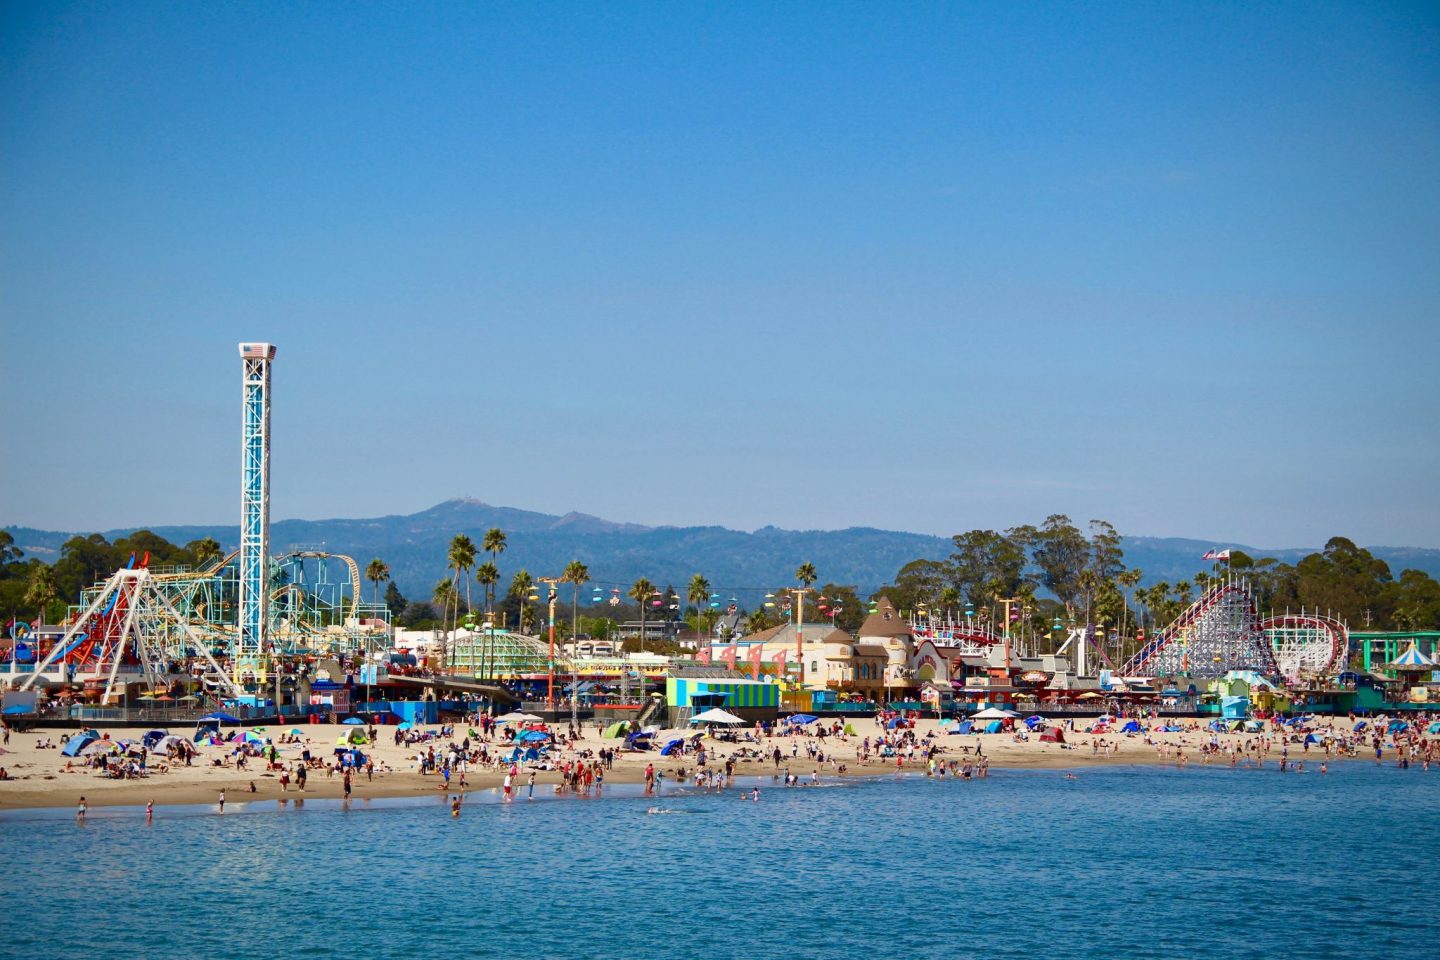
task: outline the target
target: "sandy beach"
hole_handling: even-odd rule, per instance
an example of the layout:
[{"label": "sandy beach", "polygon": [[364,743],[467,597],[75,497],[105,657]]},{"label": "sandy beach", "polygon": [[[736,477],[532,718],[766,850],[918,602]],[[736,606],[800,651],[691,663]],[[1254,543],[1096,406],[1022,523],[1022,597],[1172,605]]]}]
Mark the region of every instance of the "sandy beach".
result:
[{"label": "sandy beach", "polygon": [[[82,794],[92,806],[214,803],[223,789],[231,802],[282,797],[340,798],[343,794],[342,774],[311,770],[303,795],[293,782],[283,792],[278,772],[266,771],[264,762],[252,757],[244,771],[222,764],[234,745],[201,745],[191,767],[151,758],[149,775],[138,779],[112,779],[62,755],[57,744],[64,731],[43,728],[13,733],[0,763],[11,779],[0,781],[0,809],[75,806]],[[916,723],[916,736],[934,733],[943,760],[975,758],[977,746],[994,768],[1063,768],[1095,765],[1178,763],[1173,755],[1165,756],[1156,744],[1182,748],[1189,764],[1203,763],[1200,747],[1213,737],[1198,721],[1187,721],[1183,731],[1142,735],[1072,733],[1067,744],[1042,743],[1036,734],[1018,743],[1011,734],[949,735],[932,719]],[[824,738],[784,736],[767,738],[760,744],[706,740],[709,768],[720,766],[740,747],[757,748],[770,755],[778,745],[782,752],[781,770],[807,777],[818,768],[821,777],[891,775],[898,771],[895,758],[858,759],[864,737],[873,740],[883,732],[874,720],[851,720],[855,736]],[[428,745],[395,745],[393,727],[379,727],[378,742],[363,748],[374,761],[373,779],[361,771],[354,777],[354,797],[404,797],[440,793],[444,786],[441,775],[420,773],[420,754]],[[682,768],[695,769],[694,757],[660,757],[658,750],[619,754],[605,779],[612,783],[642,783],[646,765],[653,762],[671,783]],[[337,739],[357,727],[322,724],[278,728],[266,736],[299,729],[302,744],[279,745],[281,760],[288,768],[298,762],[307,741],[313,756],[331,758]],[[621,741],[602,739],[594,725],[587,725],[571,748],[550,751],[556,764],[604,747],[617,748]],[[466,777],[470,789],[500,786],[505,768],[470,764]],[[736,776],[774,775],[774,759],[737,761]],[[1222,745],[1260,742],[1261,734],[1213,734]],[[1323,750],[1291,744],[1291,758],[1321,760]],[[552,789],[561,780],[558,771],[539,770],[536,784]],[[138,738],[144,730],[100,727],[114,739]],[[818,764],[806,755],[807,740],[821,747],[827,759]],[[918,756],[898,769],[924,774],[926,763]],[[695,731],[662,731],[656,743]],[[1282,748],[1277,738],[1268,754],[1278,760]],[[438,753],[452,738],[432,739]],[[484,740],[492,754],[505,744]],[[463,738],[468,728],[457,726],[455,739]],[[1210,760],[1215,764],[1229,763],[1223,755]],[[37,749],[46,739],[57,747]],[[531,768],[522,766],[522,783]]]}]

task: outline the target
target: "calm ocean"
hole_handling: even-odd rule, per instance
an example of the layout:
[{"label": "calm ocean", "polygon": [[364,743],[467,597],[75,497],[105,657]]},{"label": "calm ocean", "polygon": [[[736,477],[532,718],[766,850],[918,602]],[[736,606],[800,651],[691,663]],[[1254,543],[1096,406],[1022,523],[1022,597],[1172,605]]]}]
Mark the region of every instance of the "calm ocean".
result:
[{"label": "calm ocean", "polygon": [[21,811],[0,815],[0,852],[7,879],[0,931],[5,955],[16,957],[382,958],[466,956],[600,958],[754,957],[1019,958],[1440,958],[1440,925],[1433,921],[1440,856],[1440,774],[1353,762],[1298,775],[1221,768],[1080,770],[1072,782],[1059,772],[995,772],[988,781],[875,780],[831,787],[763,790],[759,804],[722,796],[673,795],[658,802],[673,814],[647,814],[653,802],[612,786],[604,800],[549,800],[501,805],[490,794],[474,795],[457,821],[440,800],[314,803],[281,811],[273,801],[227,809],[163,808],[149,827],[138,810],[96,810],[81,828],[70,811]]}]

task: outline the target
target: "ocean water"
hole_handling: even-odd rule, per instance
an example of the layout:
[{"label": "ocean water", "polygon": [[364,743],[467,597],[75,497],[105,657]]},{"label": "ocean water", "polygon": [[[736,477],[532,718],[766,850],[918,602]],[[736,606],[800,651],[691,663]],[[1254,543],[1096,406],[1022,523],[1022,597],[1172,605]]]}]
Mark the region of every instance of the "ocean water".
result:
[{"label": "ocean water", "polygon": [[1440,774],[1353,762],[1334,765],[1330,773],[1128,767],[1062,772],[995,771],[987,781],[874,780],[786,790],[761,780],[762,799],[671,793],[657,802],[613,786],[602,800],[550,799],[501,804],[492,793],[473,794],[457,820],[440,799],[311,803],[281,810],[277,803],[161,809],[148,827],[140,810],[96,810],[82,827],[69,811],[20,811],[0,815],[0,854],[7,876],[0,944],[13,957],[361,958],[415,956],[646,958],[702,957],[1073,958],[1440,958],[1440,927],[1432,921],[1440,859]]}]

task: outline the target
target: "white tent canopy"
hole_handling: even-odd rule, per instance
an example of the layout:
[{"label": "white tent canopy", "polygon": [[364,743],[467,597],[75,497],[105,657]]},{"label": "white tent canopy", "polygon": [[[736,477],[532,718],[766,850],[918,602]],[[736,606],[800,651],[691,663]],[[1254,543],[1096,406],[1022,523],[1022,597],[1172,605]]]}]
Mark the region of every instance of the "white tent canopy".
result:
[{"label": "white tent canopy", "polygon": [[712,708],[694,716],[690,719],[690,723],[743,724],[747,722],[741,718],[720,708]]},{"label": "white tent canopy", "polygon": [[511,712],[496,718],[496,723],[519,722],[530,722],[541,721],[542,717],[520,712]]},{"label": "white tent canopy", "polygon": [[1004,719],[1012,719],[1021,716],[1017,713],[1012,711],[991,707],[971,715],[969,719],[981,720]]}]

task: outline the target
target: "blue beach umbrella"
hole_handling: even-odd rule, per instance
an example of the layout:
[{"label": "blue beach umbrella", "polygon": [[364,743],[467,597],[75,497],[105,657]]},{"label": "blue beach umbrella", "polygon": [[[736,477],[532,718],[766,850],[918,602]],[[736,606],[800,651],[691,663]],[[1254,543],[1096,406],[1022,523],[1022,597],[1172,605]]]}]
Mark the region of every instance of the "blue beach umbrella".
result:
[{"label": "blue beach umbrella", "polygon": [[819,718],[812,715],[806,714],[798,714],[787,717],[787,722],[794,724],[806,724],[814,722]]},{"label": "blue beach umbrella", "polygon": [[349,725],[363,725],[364,721],[360,718],[356,717],[351,717],[344,720],[342,724]]}]

